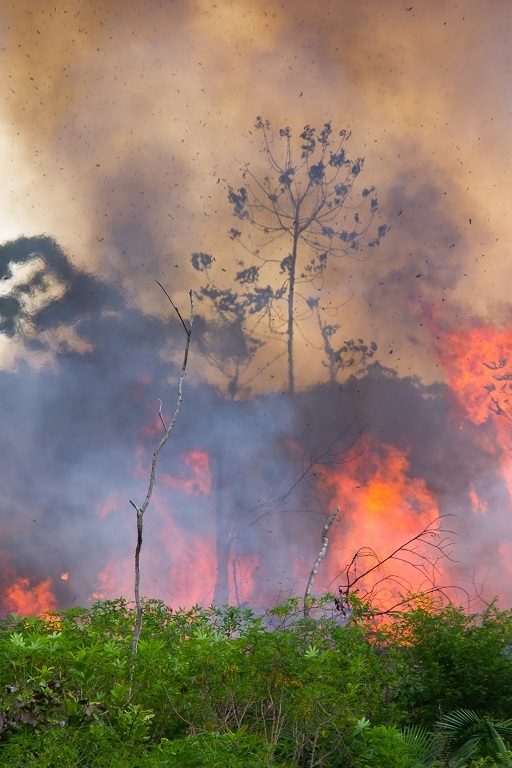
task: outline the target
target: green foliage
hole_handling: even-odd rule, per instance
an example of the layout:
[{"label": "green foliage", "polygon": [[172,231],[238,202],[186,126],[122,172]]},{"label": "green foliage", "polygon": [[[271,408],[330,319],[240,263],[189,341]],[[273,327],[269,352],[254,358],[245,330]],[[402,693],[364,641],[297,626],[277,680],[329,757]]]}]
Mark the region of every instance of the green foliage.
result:
[{"label": "green foliage", "polygon": [[[112,768],[119,766],[257,768],[271,766],[294,768],[412,768],[436,765],[436,745],[442,744],[458,765],[510,767],[508,720],[503,722],[510,669],[510,615],[491,610],[481,617],[468,617],[455,609],[413,611],[376,632],[367,630],[363,606],[349,627],[324,619],[299,618],[298,602],[293,599],[263,616],[232,607],[172,611],[157,601],[145,602],[143,631],[134,665],[131,661],[129,643],[134,614],[122,599],[56,614],[47,621],[9,617],[0,623],[0,766]],[[476,697],[477,691],[481,701],[490,703],[482,715],[455,710],[439,724],[437,737],[430,732],[436,712],[450,712],[450,702]],[[497,751],[481,738],[476,749],[459,754],[460,748],[484,731],[502,745]],[[475,664],[473,641],[489,680]]]},{"label": "green foliage", "polygon": [[485,761],[492,761],[507,768],[512,768],[512,762],[510,750],[512,743],[512,720],[496,720],[486,715],[483,716],[471,710],[460,709],[446,715],[437,725],[441,735],[445,737],[445,747],[450,756],[450,761],[453,766],[464,765],[469,759],[476,758]]},{"label": "green foliage", "polygon": [[[146,765],[156,768],[164,765],[168,768],[204,768],[208,766],[217,766],[221,768],[268,768],[271,751],[265,739],[260,736],[247,733],[246,729],[242,728],[238,731],[222,733],[215,732],[205,733],[171,741],[162,741],[157,752]],[[276,761],[272,764],[285,768],[285,763]],[[160,762],[161,758],[165,758],[165,762]]]},{"label": "green foliage", "polygon": [[393,646],[401,685],[396,694],[396,699],[415,721],[431,725],[443,715],[460,707],[484,712],[499,717],[509,717],[512,698],[512,615],[511,611],[499,612],[493,605],[480,616],[466,614],[462,609],[451,606],[439,607],[435,606],[405,613],[391,629],[388,640]]},{"label": "green foliage", "polygon": [[354,768],[419,768],[420,764],[414,755],[414,751],[404,738],[402,733],[396,727],[383,725],[371,727],[367,721],[367,727],[357,727],[353,738],[354,760]]}]

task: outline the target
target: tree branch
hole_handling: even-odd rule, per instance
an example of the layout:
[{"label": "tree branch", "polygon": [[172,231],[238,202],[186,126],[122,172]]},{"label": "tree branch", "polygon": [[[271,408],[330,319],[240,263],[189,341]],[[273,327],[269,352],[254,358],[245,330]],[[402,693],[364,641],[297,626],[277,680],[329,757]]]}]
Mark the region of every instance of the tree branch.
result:
[{"label": "tree branch", "polygon": [[134,588],[136,612],[136,621],[132,636],[130,649],[133,663],[135,658],[142,627],[143,610],[140,595],[140,555],[143,538],[143,525],[144,515],[150,503],[156,479],[156,470],[160,453],[167,442],[176,420],[183,398],[183,383],[185,378],[194,319],[193,293],[189,290],[190,310],[190,317],[188,327],[180,312],[163,286],[157,281],[174,309],[184,328],[186,335],[186,342],[182,366],[178,382],[178,392],[174,411],[170,422],[166,425],[161,413],[161,402],[159,409],[159,413],[164,429],[164,433],[153,452],[149,478],[145,499],[139,507],[130,499],[130,504],[135,508],[137,515],[137,540],[135,552],[135,577]]},{"label": "tree branch", "polygon": [[331,526],[339,512],[339,506],[337,506],[333,513],[329,517],[324,525],[322,532],[322,545],[308,579],[304,597],[303,611],[305,619],[309,617],[310,613],[311,594],[314,582],[321,563],[325,555],[328,545],[328,533]]}]

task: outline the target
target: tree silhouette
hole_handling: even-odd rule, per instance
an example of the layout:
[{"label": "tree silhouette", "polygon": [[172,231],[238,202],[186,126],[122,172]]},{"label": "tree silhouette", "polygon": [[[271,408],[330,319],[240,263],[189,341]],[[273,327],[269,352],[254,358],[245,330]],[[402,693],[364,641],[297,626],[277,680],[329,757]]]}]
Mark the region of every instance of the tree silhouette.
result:
[{"label": "tree silhouette", "polygon": [[377,344],[373,341],[367,345],[362,338],[345,340],[340,346],[334,346],[334,338],[337,332],[340,328],[340,324],[329,324],[324,321],[320,312],[318,312],[318,324],[322,338],[325,357],[323,365],[328,368],[330,381],[334,383],[340,370],[344,370],[356,366],[364,366],[374,355],[377,350]]},{"label": "tree silhouette", "polygon": [[232,400],[242,389],[240,377],[250,364],[256,351],[263,344],[263,340],[251,332],[248,323],[252,307],[244,296],[230,289],[218,289],[210,278],[210,270],[213,263],[212,255],[202,252],[192,253],[191,261],[195,269],[204,273],[207,281],[196,295],[200,301],[208,299],[214,310],[214,317],[206,321],[201,317],[196,325],[196,342],[200,351],[206,358],[227,380],[227,394]]},{"label": "tree silhouette", "polygon": [[[356,184],[364,166],[364,158],[349,159],[345,147],[351,133],[343,129],[335,136],[329,122],[319,131],[308,125],[304,127],[296,147],[290,127],[281,128],[277,134],[273,133],[269,122],[258,117],[255,128],[262,133],[263,150],[267,163],[267,173],[260,178],[247,164],[242,172],[243,187],[228,187],[228,199],[239,225],[229,230],[229,237],[238,243],[246,256],[237,262],[238,270],[235,275],[236,288],[218,288],[211,277],[212,256],[203,252],[192,254],[192,265],[197,270],[206,273],[207,281],[199,292],[199,298],[209,300],[219,314],[244,328],[252,340],[256,339],[255,330],[265,316],[271,333],[286,340],[289,394],[295,393],[295,333],[300,323],[320,309],[319,295],[323,287],[325,275],[331,260],[347,255],[360,256],[363,250],[376,248],[388,230],[387,225],[375,223],[379,206],[374,186],[364,187],[357,193]],[[327,363],[332,379],[343,366],[343,347],[350,355],[365,343],[350,341],[335,349],[330,339],[338,329],[338,325],[320,326],[324,352],[333,358]],[[356,351],[365,359],[370,356],[371,348]]]},{"label": "tree silhouette", "polygon": [[500,358],[499,360],[488,362],[483,362],[484,366],[493,372],[492,381],[485,388],[489,395],[490,401],[490,409],[496,416],[504,416],[511,421],[512,417],[512,372],[509,366],[509,362],[507,358]]}]

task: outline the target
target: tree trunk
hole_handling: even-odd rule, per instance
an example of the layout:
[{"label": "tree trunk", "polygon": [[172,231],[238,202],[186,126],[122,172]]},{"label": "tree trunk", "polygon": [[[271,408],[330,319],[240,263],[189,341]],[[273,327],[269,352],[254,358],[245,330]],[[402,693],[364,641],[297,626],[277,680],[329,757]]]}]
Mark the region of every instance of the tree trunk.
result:
[{"label": "tree trunk", "polygon": [[294,299],[295,291],[296,269],[297,253],[299,234],[299,229],[298,210],[294,225],[294,229],[293,240],[289,271],[288,311],[287,341],[288,353],[288,391],[290,395],[294,395],[295,391],[294,356]]},{"label": "tree trunk", "polygon": [[215,513],[216,546],[217,574],[214,591],[213,600],[214,605],[220,606],[229,603],[229,566],[232,543],[232,527],[230,517],[231,510],[226,508],[224,489],[224,463],[222,453],[222,448],[218,448],[213,457],[213,477]]}]

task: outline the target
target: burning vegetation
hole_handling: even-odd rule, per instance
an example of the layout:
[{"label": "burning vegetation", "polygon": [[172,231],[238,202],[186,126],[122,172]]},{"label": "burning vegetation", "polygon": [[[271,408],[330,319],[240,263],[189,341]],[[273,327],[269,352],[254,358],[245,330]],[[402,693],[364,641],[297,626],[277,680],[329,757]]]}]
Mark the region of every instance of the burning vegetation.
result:
[{"label": "burning vegetation", "polygon": [[[264,608],[284,594],[302,591],[314,559],[317,536],[331,510],[340,507],[314,588],[370,602],[381,613],[419,593],[441,591],[443,595],[506,596],[501,574],[508,571],[508,548],[501,531],[511,529],[510,389],[511,332],[476,320],[466,329],[456,329],[424,307],[444,383],[427,385],[382,365],[375,342],[340,336],[342,326],[329,320],[339,264],[367,250],[377,252],[389,228],[380,217],[375,187],[360,184],[364,161],[348,153],[349,134],[326,123],[318,132],[307,124],[297,138],[287,126],[274,134],[268,121],[257,119],[266,168],[244,166],[241,186],[226,188],[237,226],[229,230],[229,238],[246,256],[234,259],[231,274],[204,251],[193,253],[191,262],[202,283],[193,293],[201,308],[194,327],[196,354],[208,371],[220,371],[227,379],[191,377],[181,419],[168,415],[167,383],[179,378],[179,409],[192,329],[173,302],[174,319],[148,315],[131,308],[118,288],[73,266],[62,249],[50,237],[22,238],[2,246],[1,332],[40,363],[36,375],[29,366],[5,373],[0,382],[6,400],[12,403],[3,440],[16,428],[9,422],[33,393],[32,415],[19,430],[6,485],[6,501],[16,512],[5,526],[1,611],[27,614],[131,593],[131,518],[125,499],[135,497],[149,475],[148,497],[138,507],[138,553],[142,542],[142,518],[151,501],[145,536],[146,565],[142,575],[142,593],[158,595],[173,605],[236,603]],[[297,371],[302,364],[296,340],[315,327],[326,382],[297,389]],[[256,383],[281,366],[282,390],[264,392]],[[449,516],[453,539],[451,552],[438,523]],[[181,374],[177,360],[183,328],[188,339]],[[222,287],[217,281],[232,277],[235,287]],[[160,457],[172,426],[174,439]],[[16,450],[29,458],[16,464]]]},{"label": "burning vegetation", "polygon": [[320,11],[305,0],[196,3],[5,0],[0,51],[3,238],[0,248],[0,453],[2,457],[0,569],[0,764],[31,768],[46,766],[193,768],[510,768],[512,764],[512,615],[509,609],[512,553],[512,338],[507,254],[511,246],[508,157],[511,121],[506,98],[512,18],[506,1],[415,4],[324,0]]}]

